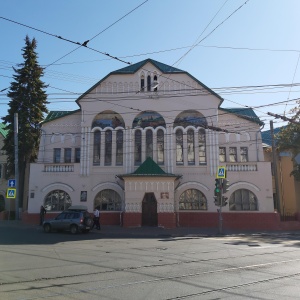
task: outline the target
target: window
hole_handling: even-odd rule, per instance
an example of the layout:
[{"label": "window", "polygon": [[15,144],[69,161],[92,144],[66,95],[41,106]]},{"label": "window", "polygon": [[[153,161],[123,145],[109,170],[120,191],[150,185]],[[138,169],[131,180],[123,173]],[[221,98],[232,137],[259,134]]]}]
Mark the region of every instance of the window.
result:
[{"label": "window", "polygon": [[176,133],[176,164],[183,164],[183,134],[182,130],[177,130]]},{"label": "window", "polygon": [[107,190],[103,190],[96,195],[94,203],[94,207],[95,207],[99,206],[101,211],[121,211],[122,207],[122,203],[121,198],[118,193],[113,190],[109,189],[105,189]]},{"label": "window", "polygon": [[194,131],[191,129],[190,128],[187,132],[187,148],[188,164],[190,165],[194,165],[195,163],[195,155],[194,138]]},{"label": "window", "polygon": [[101,132],[98,130],[94,132],[94,141],[93,158],[93,165],[100,165],[100,148],[101,136]]},{"label": "window", "polygon": [[71,148],[65,148],[64,151],[64,162],[67,163],[71,163]]},{"label": "window", "polygon": [[144,75],[142,75],[141,78],[141,90],[143,93],[145,86],[145,82]]},{"label": "window", "polygon": [[148,157],[153,158],[153,134],[152,130],[148,129],[146,132],[146,158]]},{"label": "window", "polygon": [[204,195],[201,191],[194,189],[189,189],[182,193],[179,199],[179,210],[207,210],[207,201]]},{"label": "window", "polygon": [[164,164],[164,131],[161,129],[160,128],[157,132],[157,163],[160,164]]},{"label": "window", "polygon": [[198,136],[199,154],[199,164],[206,164],[206,143],[205,130],[203,129],[199,129]]},{"label": "window", "polygon": [[151,77],[149,74],[147,77],[147,91],[151,91]]},{"label": "window", "polygon": [[141,164],[142,158],[142,145],[141,132],[142,131],[139,130],[135,131],[135,144],[134,155],[134,159],[135,165],[137,165]]},{"label": "window", "polygon": [[53,158],[54,163],[60,163],[61,157],[61,149],[59,148],[54,148],[54,160]]},{"label": "window", "polygon": [[75,163],[79,163],[80,161],[80,157],[81,151],[80,150],[82,149],[78,148],[75,148],[75,154],[74,161]]},{"label": "window", "polygon": [[232,162],[237,162],[237,148],[235,147],[229,147],[229,161]]},{"label": "window", "polygon": [[224,163],[222,162],[226,162],[226,148],[224,147],[219,147],[219,162]]},{"label": "window", "polygon": [[246,147],[241,147],[240,150],[240,161],[243,162],[248,162],[248,148]]},{"label": "window", "polygon": [[123,165],[123,132],[122,130],[118,130],[116,136],[116,165]]},{"label": "window", "polygon": [[230,210],[239,211],[254,211],[258,210],[258,202],[256,196],[250,191],[246,189],[240,189],[236,191],[230,196],[229,203],[229,208]]},{"label": "window", "polygon": [[69,194],[61,190],[53,190],[46,196],[44,202],[44,206],[47,211],[61,211],[67,209],[70,205],[71,207],[72,202],[70,198]]},{"label": "window", "polygon": [[157,77],[158,76],[154,75],[154,81],[153,79],[154,89],[152,90],[157,91],[158,82],[157,81]]},{"label": "window", "polygon": [[107,130],[105,133],[105,165],[111,165],[112,161],[112,132],[111,130]]}]

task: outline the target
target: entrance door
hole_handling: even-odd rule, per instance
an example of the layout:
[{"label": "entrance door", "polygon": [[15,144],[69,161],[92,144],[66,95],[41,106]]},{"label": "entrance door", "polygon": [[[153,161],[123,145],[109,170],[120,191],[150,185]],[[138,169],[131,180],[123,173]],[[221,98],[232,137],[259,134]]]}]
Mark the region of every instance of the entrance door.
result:
[{"label": "entrance door", "polygon": [[154,193],[145,193],[144,200],[143,198],[142,205],[142,226],[157,226],[157,202]]}]

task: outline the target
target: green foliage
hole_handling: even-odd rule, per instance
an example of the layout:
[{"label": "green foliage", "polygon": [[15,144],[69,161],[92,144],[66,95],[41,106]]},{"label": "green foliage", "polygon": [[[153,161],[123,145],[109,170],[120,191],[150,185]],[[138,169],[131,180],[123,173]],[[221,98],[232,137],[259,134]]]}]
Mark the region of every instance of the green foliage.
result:
[{"label": "green foliage", "polygon": [[[7,95],[10,99],[9,106],[8,115],[2,118],[3,122],[6,126],[8,133],[4,141],[4,145],[2,150],[5,150],[8,156],[7,167],[8,175],[14,174],[14,164],[15,160],[14,153],[14,114],[18,113],[18,136],[19,170],[24,171],[27,163],[32,162],[36,159],[37,155],[40,136],[39,124],[44,118],[44,113],[48,112],[46,104],[48,104],[45,89],[47,86],[40,79],[43,75],[43,68],[39,66],[37,59],[38,57],[35,51],[37,44],[35,39],[30,40],[28,36],[26,36],[22,55],[24,59],[24,63],[18,64],[18,68],[14,68],[15,73],[13,76],[14,81],[11,83],[9,91]],[[20,176],[24,175],[19,172]]]},{"label": "green foliage", "polygon": [[[282,128],[278,134],[275,137],[277,149],[279,151],[289,151],[293,154],[293,159],[299,152],[300,154],[300,124],[294,123],[288,123],[288,125]],[[300,181],[300,172],[299,167],[295,161],[294,162],[294,170],[289,175],[294,176],[295,180]],[[297,122],[299,121],[299,115],[300,113],[299,106],[294,108],[291,112],[294,113],[294,117],[292,119]]]}]

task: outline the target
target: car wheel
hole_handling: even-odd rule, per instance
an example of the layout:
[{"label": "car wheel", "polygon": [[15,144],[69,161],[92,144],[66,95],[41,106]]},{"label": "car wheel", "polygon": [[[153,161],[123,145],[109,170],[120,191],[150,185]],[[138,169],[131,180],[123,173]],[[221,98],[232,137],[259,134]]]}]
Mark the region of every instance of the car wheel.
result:
[{"label": "car wheel", "polygon": [[51,231],[51,225],[49,224],[45,224],[44,226],[44,230],[46,233],[50,233]]},{"label": "car wheel", "polygon": [[71,225],[70,230],[70,231],[72,234],[76,234],[78,231],[78,227],[75,225]]}]

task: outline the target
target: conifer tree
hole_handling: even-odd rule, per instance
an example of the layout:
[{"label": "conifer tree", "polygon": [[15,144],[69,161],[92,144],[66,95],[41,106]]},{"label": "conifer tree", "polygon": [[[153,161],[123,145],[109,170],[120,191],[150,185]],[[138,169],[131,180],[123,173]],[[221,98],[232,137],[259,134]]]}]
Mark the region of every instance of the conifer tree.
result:
[{"label": "conifer tree", "polygon": [[13,69],[15,73],[7,95],[10,98],[9,105],[8,115],[2,118],[8,132],[2,150],[5,150],[8,157],[7,166],[7,170],[8,176],[13,176],[15,172],[14,135],[14,114],[18,113],[18,157],[19,187],[18,192],[20,196],[20,204],[21,208],[24,190],[24,183],[26,168],[29,168],[29,163],[36,160],[38,151],[40,136],[39,124],[44,118],[44,113],[48,112],[46,104],[48,104],[45,90],[48,86],[40,79],[43,75],[43,68],[37,63],[38,56],[35,50],[37,45],[35,38],[31,40],[27,35],[25,41],[25,45],[22,49],[22,55],[24,59],[23,63],[16,65],[19,67]]}]

